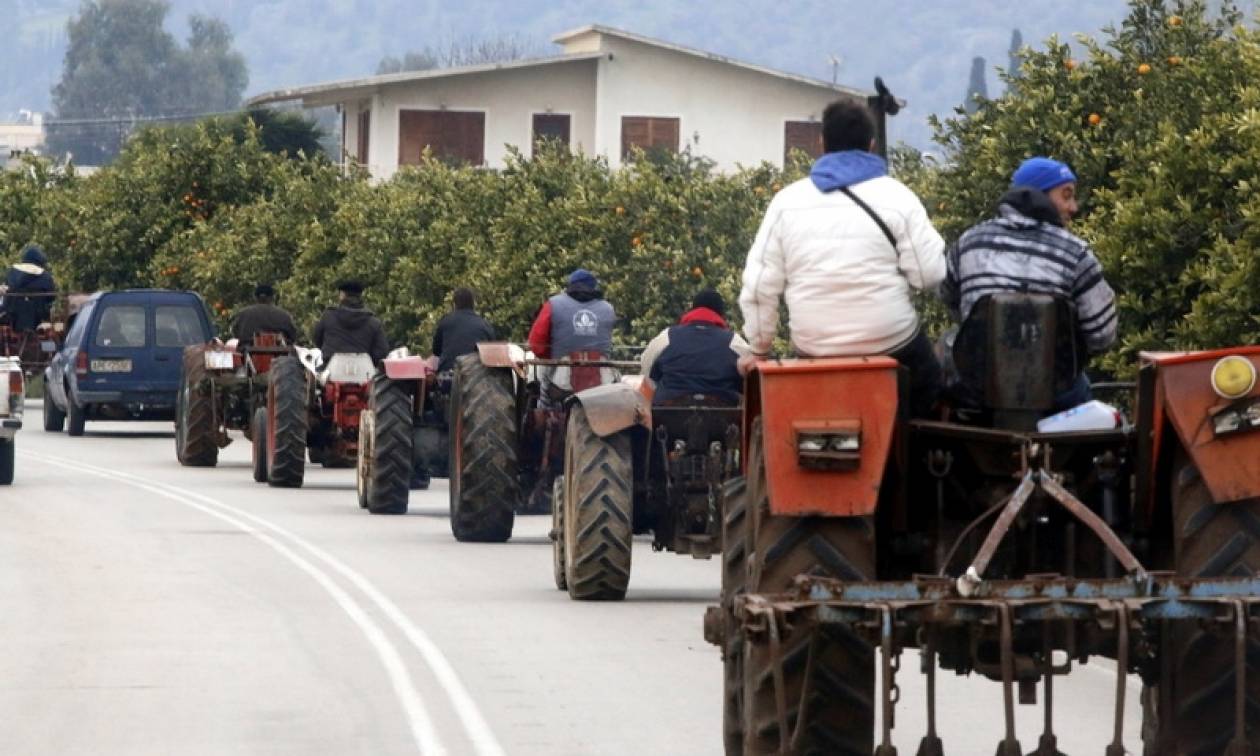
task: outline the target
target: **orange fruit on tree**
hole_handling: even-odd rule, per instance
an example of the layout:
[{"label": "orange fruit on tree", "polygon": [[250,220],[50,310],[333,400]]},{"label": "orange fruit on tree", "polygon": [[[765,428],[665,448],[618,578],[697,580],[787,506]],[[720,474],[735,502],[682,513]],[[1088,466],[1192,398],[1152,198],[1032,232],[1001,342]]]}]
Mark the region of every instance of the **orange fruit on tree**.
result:
[{"label": "orange fruit on tree", "polygon": [[1146,63],[1142,63],[1142,64],[1138,66],[1137,71],[1139,75],[1145,75],[1150,73],[1152,69],[1150,65]]},{"label": "orange fruit on tree", "polygon": [[699,278],[703,275],[703,271],[701,267],[697,266],[691,270],[693,277]]},{"label": "orange fruit on tree", "polygon": [[1091,113],[1088,117],[1088,121],[1090,125],[1094,126],[1098,126],[1101,122],[1102,118],[1098,113]]},{"label": "orange fruit on tree", "polygon": [[1167,61],[1169,65],[1174,66],[1180,65],[1182,62],[1182,57],[1174,55],[1168,57]]},{"label": "orange fruit on tree", "polygon": [[631,243],[632,247],[637,247],[641,246],[642,242],[641,238],[638,236],[636,236],[631,239]]},{"label": "orange fruit on tree", "polygon": [[1174,27],[1178,27],[1182,25],[1184,20],[1179,15],[1174,15],[1168,18],[1168,24]]},{"label": "orange fruit on tree", "polygon": [[615,209],[615,215],[621,216],[625,214],[625,208],[621,206],[617,206]]},{"label": "orange fruit on tree", "polygon": [[1075,60],[1069,58],[1065,60],[1063,64],[1066,69],[1070,71],[1075,69],[1076,65],[1077,65]]}]

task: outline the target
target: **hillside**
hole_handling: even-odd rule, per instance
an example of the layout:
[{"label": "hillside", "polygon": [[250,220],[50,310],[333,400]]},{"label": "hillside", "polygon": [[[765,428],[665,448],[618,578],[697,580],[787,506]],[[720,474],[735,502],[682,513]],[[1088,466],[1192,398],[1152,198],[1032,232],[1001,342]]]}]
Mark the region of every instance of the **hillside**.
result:
[{"label": "hillside", "polygon": [[[990,94],[1001,90],[993,67],[1006,64],[1011,29],[1019,27],[1026,42],[1035,43],[1054,33],[1066,38],[1076,32],[1093,32],[1123,15],[1124,0],[1072,3],[1038,0],[1018,4],[981,0],[946,3],[888,0],[872,13],[872,3],[853,0],[803,0],[787,3],[764,0],[731,0],[718,4],[683,4],[662,0],[645,0],[632,6],[585,0],[465,0],[461,3],[352,0],[172,0],[171,30],[180,38],[186,33],[185,16],[196,11],[227,19],[250,66],[250,92],[373,72],[380,57],[451,40],[512,34],[529,41],[543,54],[551,50],[550,36],[568,28],[597,22],[803,74],[830,79],[832,54],[841,57],[840,82],[866,88],[878,72],[911,107],[895,120],[893,137],[923,147],[928,145],[927,113],[945,113],[962,101],[973,56],[988,60]],[[0,48],[0,119],[12,117],[20,107],[39,111],[49,106],[49,90],[59,77],[66,19],[79,5],[73,0],[0,0],[0,17],[10,20],[8,40]]]}]

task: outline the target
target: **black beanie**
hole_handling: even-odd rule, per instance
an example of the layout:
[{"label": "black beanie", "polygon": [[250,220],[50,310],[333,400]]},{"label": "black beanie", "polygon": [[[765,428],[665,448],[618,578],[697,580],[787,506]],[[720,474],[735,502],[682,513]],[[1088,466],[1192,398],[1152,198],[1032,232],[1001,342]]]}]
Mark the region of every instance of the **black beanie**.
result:
[{"label": "black beanie", "polygon": [[725,303],[721,295],[715,289],[706,289],[697,293],[692,300],[692,308],[698,308],[703,307],[711,310],[715,312],[719,315],[725,317]]}]

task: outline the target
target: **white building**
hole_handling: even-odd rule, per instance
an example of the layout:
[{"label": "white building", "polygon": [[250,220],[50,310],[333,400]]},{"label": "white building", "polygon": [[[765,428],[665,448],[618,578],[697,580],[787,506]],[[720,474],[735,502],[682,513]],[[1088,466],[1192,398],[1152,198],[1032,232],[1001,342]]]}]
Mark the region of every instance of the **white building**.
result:
[{"label": "white building", "polygon": [[25,153],[40,153],[45,139],[45,131],[42,114],[21,111],[19,120],[15,122],[0,122],[0,166],[4,165],[9,159]]},{"label": "white building", "polygon": [[342,114],[343,155],[367,166],[374,177],[387,178],[403,165],[418,163],[426,147],[441,158],[494,167],[502,167],[510,144],[528,155],[539,137],[559,138],[577,152],[604,156],[616,167],[634,146],[675,151],[688,147],[725,169],[767,161],[781,165],[787,150],[798,147],[814,155],[821,153],[821,114],[826,105],[843,96],[866,102],[871,93],[783,72],[601,26],[587,26],[553,38],[563,51],[557,56],[496,64],[400,73],[299,87],[260,94],[248,100],[251,107],[296,100],[307,107],[336,106]]}]

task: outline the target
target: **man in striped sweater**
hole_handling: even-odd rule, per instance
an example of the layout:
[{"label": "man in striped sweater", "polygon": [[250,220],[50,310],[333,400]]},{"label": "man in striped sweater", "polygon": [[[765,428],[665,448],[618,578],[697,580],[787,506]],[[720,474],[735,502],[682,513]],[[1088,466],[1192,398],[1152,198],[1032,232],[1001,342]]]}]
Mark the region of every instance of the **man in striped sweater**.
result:
[{"label": "man in striped sweater", "polygon": [[[987,295],[1002,292],[1049,294],[1074,303],[1079,339],[1091,356],[1105,351],[1115,342],[1117,321],[1113,292],[1103,277],[1102,267],[1086,242],[1066,229],[1078,208],[1076,201],[1076,177],[1066,164],[1044,157],[1034,157],[1023,162],[1013,175],[1011,187],[999,201],[998,215],[967,230],[947,253],[947,275],[941,286],[941,297],[958,321],[964,321],[977,301]],[[1090,399],[1089,381],[1082,372],[1071,390],[1056,399],[1056,407],[1062,410]]]}]

